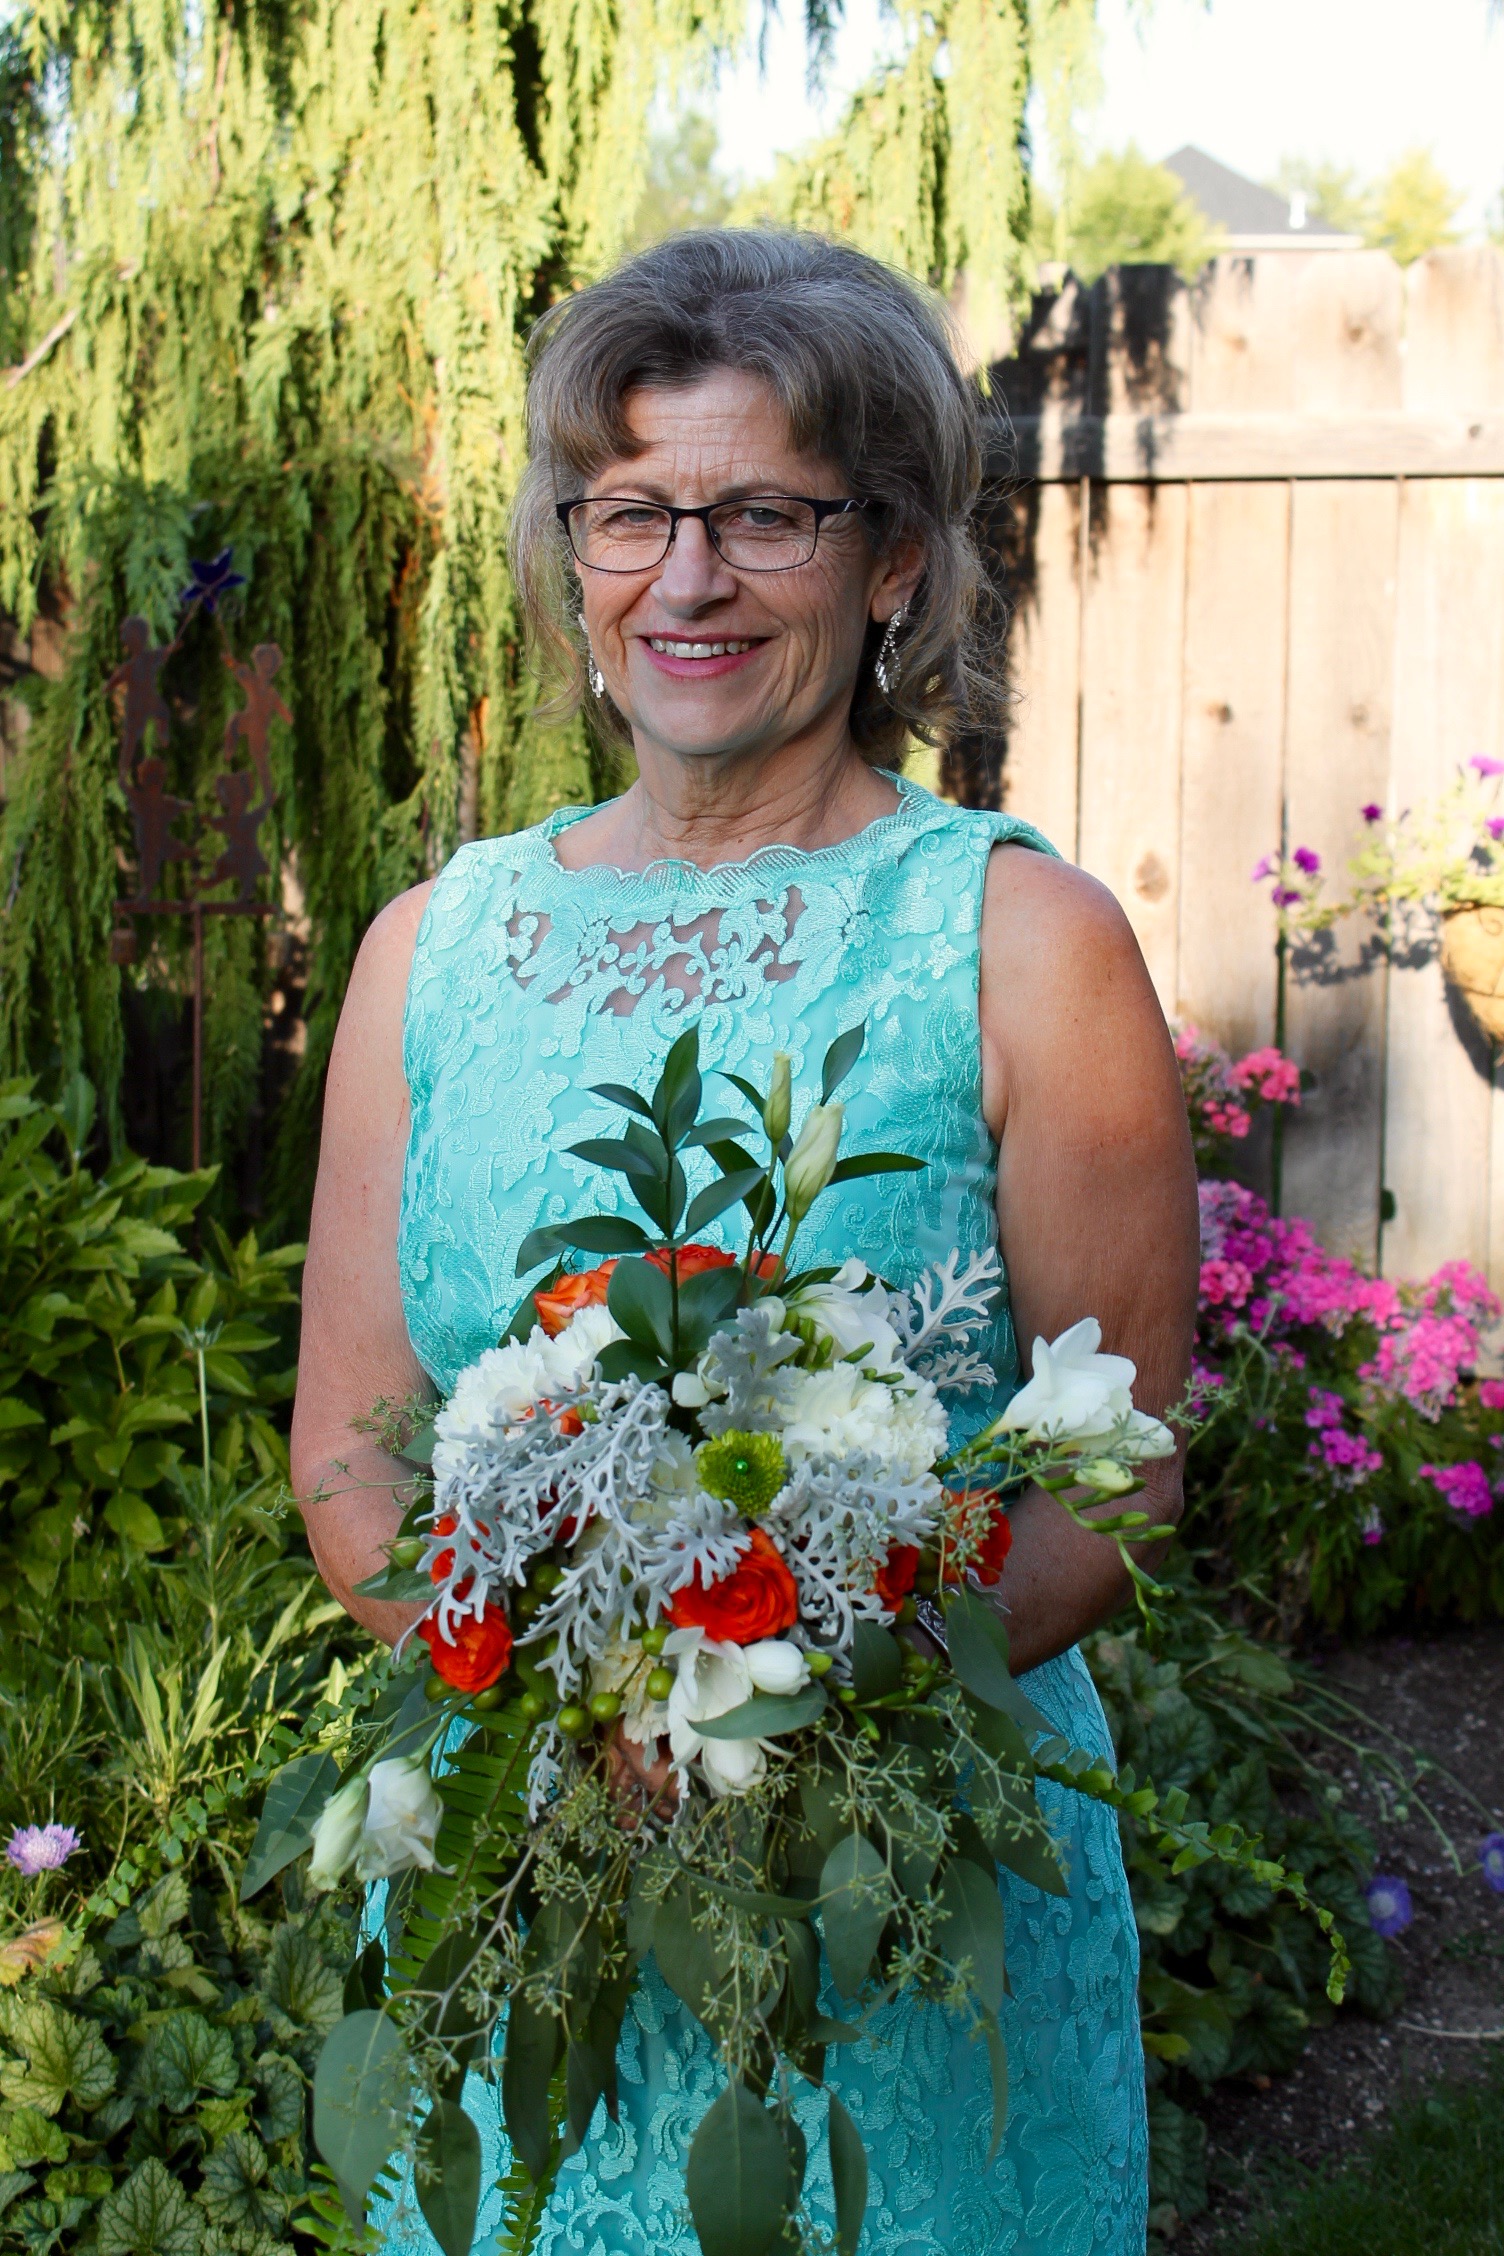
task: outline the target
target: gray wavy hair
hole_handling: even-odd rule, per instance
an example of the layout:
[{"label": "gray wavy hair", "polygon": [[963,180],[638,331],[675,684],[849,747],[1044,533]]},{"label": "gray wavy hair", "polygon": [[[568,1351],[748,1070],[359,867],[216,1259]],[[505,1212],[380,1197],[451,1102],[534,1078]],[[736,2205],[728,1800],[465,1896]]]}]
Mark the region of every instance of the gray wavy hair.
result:
[{"label": "gray wavy hair", "polygon": [[899,638],[899,678],[885,694],[873,667],[884,629],[872,622],[853,696],[850,725],[857,748],[873,763],[897,765],[910,736],[944,747],[963,729],[989,725],[1001,705],[1001,681],[980,648],[979,609],[986,583],[972,522],[981,469],[979,401],[958,366],[947,312],[932,294],[869,255],[812,234],[723,228],[682,234],[628,260],[609,276],[555,306],[532,331],[527,412],[530,454],[512,509],[512,559],[532,656],[545,691],[538,717],[561,720],[586,704],[603,735],[626,744],[630,733],[613,704],[590,693],[568,546],[554,512],[609,461],[629,458],[637,449],[626,420],[626,399],[639,387],[687,387],[718,368],[760,377],[782,405],[793,446],[839,465],[853,495],[870,502],[861,522],[881,555],[908,539],[922,544],[926,567]]}]

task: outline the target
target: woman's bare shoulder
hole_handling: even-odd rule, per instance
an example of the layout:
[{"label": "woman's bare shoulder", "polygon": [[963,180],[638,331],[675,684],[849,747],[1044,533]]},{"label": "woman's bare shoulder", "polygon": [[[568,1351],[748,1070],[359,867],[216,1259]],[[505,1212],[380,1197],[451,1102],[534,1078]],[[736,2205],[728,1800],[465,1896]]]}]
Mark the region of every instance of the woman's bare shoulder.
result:
[{"label": "woman's bare shoulder", "polygon": [[375,916],[362,939],[348,985],[331,1058],[331,1096],[336,1096],[352,1081],[359,1082],[395,1059],[400,1066],[402,1024],[407,986],[418,932],[435,880],[429,880],[397,896]]},{"label": "woman's bare shoulder", "polygon": [[1142,973],[1142,958],[1129,921],[1111,889],[1078,867],[1020,844],[1002,844],[993,851],[988,868],[982,918],[981,948],[984,965],[1006,963],[1027,978],[1030,984],[1103,976],[1130,966]]}]

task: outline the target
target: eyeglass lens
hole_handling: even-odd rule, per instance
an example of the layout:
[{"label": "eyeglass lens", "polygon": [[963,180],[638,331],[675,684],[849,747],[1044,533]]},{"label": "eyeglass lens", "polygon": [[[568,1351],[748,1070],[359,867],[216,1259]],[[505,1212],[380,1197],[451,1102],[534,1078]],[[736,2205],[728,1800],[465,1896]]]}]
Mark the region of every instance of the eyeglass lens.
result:
[{"label": "eyeglass lens", "polygon": [[[808,562],[815,552],[819,519],[807,502],[787,497],[759,497],[726,503],[712,510],[708,520],[711,541],[729,564],[747,570],[780,570]],[[571,539],[580,562],[597,569],[627,571],[646,569],[663,560],[669,548],[672,521],[667,509],[628,498],[605,497],[576,504],[569,516]]]}]

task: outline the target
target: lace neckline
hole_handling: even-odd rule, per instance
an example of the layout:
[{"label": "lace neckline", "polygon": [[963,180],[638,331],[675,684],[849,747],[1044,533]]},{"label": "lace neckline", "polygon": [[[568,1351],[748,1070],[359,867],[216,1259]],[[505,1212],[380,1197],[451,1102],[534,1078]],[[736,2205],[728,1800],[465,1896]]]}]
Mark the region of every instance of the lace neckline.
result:
[{"label": "lace neckline", "polygon": [[703,865],[681,858],[663,857],[633,871],[605,861],[570,870],[559,859],[553,842],[564,830],[597,810],[590,807],[562,807],[538,824],[533,834],[539,856],[550,871],[565,879],[601,881],[624,891],[638,885],[649,890],[711,884],[718,890],[742,877],[772,876],[791,879],[859,865],[897,834],[912,838],[935,814],[948,812],[943,801],[895,771],[874,771],[895,785],[899,803],[846,838],[823,847],[809,849],[772,841],[742,858]]}]

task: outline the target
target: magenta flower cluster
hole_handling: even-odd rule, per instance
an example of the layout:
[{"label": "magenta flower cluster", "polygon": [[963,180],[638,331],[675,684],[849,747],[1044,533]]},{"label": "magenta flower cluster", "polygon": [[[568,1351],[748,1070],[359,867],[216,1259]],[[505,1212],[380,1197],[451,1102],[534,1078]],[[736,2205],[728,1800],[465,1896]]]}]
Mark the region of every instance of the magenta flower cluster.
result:
[{"label": "magenta flower cluster", "polygon": [[1488,1515],[1493,1509],[1495,1491],[1483,1467],[1472,1460],[1450,1465],[1422,1465],[1419,1469],[1419,1478],[1432,1482],[1451,1508],[1463,1515],[1475,1518]]},{"label": "magenta flower cluster", "polygon": [[1234,1062],[1220,1045],[1193,1025],[1185,1025],[1176,1033],[1175,1048],[1193,1129],[1199,1138],[1246,1139],[1252,1124],[1252,1108],[1258,1104],[1297,1105],[1300,1101],[1300,1069],[1273,1046],[1260,1047]]},{"label": "magenta flower cluster", "polygon": [[1315,1433],[1307,1453],[1331,1475],[1334,1486],[1354,1489],[1382,1467],[1384,1457],[1363,1434],[1350,1430],[1345,1421],[1346,1406],[1341,1395],[1329,1389],[1312,1387],[1304,1422]]}]

